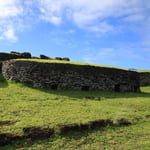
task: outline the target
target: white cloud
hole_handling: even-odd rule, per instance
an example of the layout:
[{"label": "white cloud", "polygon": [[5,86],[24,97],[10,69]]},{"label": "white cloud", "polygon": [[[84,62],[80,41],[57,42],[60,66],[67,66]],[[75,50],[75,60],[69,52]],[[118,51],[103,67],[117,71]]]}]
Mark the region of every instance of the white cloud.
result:
[{"label": "white cloud", "polygon": [[129,16],[128,16],[124,18],[125,21],[130,22],[137,22],[145,20],[146,17],[142,14],[134,14]]},{"label": "white cloud", "polygon": [[[101,34],[116,31],[119,27],[116,23],[122,24],[125,22],[124,26],[128,26],[128,22],[135,22],[140,24],[143,23],[148,24],[146,16],[148,14],[150,7],[150,2],[143,0],[102,0],[73,0],[23,0],[25,1],[17,0],[0,0],[0,34],[1,38],[10,28],[14,31],[13,32],[14,37],[16,37],[16,31],[21,29],[19,28],[23,26],[27,26],[30,24],[34,24],[35,22],[44,21],[48,22],[56,26],[60,26],[62,24],[70,22],[75,25],[75,26],[84,30],[100,33]],[[137,24],[134,25],[137,26]]]},{"label": "white cloud", "polygon": [[[52,1],[54,0],[38,0],[41,12],[42,18],[45,18],[45,20],[55,24],[57,25],[62,23],[62,20],[68,19],[73,22],[80,28],[92,31],[105,33],[106,32],[112,31],[113,28],[115,28],[112,23],[108,22],[108,18],[113,18],[121,21],[123,17],[125,21],[142,21],[145,19],[144,14],[144,10],[147,6],[142,4],[144,3],[148,3],[142,0],[107,0],[103,1],[97,0],[58,0]],[[59,18],[59,21],[53,22],[53,17],[55,18]]]},{"label": "white cloud", "polygon": [[12,42],[16,42],[18,39],[15,34],[13,29],[11,28],[7,29],[9,30],[4,31],[2,35],[0,37],[1,41],[2,39],[6,39]]},{"label": "white cloud", "polygon": [[47,16],[42,16],[40,17],[41,19],[49,22],[53,24],[58,26],[59,25],[60,25],[62,21],[61,22],[61,17],[55,16],[49,16],[45,15]]},{"label": "white cloud", "polygon": [[23,9],[22,11],[22,8],[19,3],[19,0],[1,0],[0,3],[0,19],[3,18],[13,17],[18,16],[21,12],[22,14]]},{"label": "white cloud", "polygon": [[17,37],[15,32],[16,32],[21,25],[20,20],[20,18],[23,13],[23,9],[21,5],[20,0],[1,0],[0,3],[0,40],[8,40],[12,42],[16,42],[18,38]]}]

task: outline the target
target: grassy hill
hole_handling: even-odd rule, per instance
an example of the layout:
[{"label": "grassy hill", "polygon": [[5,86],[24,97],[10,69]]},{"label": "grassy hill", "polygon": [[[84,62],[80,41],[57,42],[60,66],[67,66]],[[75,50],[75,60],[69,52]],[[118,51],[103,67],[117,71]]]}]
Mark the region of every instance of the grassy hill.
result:
[{"label": "grassy hill", "polygon": [[[0,83],[0,133],[8,133],[14,135],[23,136],[23,128],[32,127],[51,128],[55,130],[54,135],[50,138],[34,140],[27,138],[20,140],[16,140],[11,144],[5,146],[1,146],[0,150],[59,150],[57,149],[66,150],[107,150],[145,150],[149,150],[150,146],[150,87],[141,87],[142,93],[121,93],[98,91],[87,92],[81,91],[55,91],[43,89],[36,89],[29,87],[27,87],[19,83],[15,83],[11,81],[4,81]],[[70,131],[64,134],[60,133],[60,127],[64,125],[75,124],[87,124],[95,120],[111,120],[114,124],[101,127],[97,126],[93,128],[89,128],[85,130]],[[119,120],[124,120],[124,124],[119,124]],[[0,76],[0,80],[4,77]]]}]

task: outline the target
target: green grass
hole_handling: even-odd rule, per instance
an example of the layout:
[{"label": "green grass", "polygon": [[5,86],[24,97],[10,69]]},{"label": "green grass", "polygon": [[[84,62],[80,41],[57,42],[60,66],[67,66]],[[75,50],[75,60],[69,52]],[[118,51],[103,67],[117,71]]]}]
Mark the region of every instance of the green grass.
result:
[{"label": "green grass", "polygon": [[[141,87],[142,93],[119,93],[103,91],[94,91],[90,92],[76,91],[51,91],[44,89],[35,89],[25,86],[21,84],[8,81],[9,82],[0,82],[0,121],[10,121],[15,124],[0,126],[0,132],[5,133],[10,133],[19,135],[23,135],[22,129],[25,127],[30,127],[34,126],[55,128],[57,130],[59,125],[63,124],[76,123],[86,123],[93,120],[102,119],[112,119],[114,122],[120,118],[124,118],[132,122],[132,126],[122,127],[107,127],[100,130],[98,129],[86,131],[81,133],[77,132],[69,133],[66,135],[61,135],[57,133],[50,139],[35,141],[27,140],[15,142],[11,144],[6,146],[0,147],[0,150],[61,150],[122,150],[150,150],[150,118],[146,117],[146,116],[150,115],[150,87]],[[88,100],[84,98],[87,96],[96,97],[101,100]]]},{"label": "green grass", "polygon": [[139,73],[150,72],[150,70],[138,70]]}]

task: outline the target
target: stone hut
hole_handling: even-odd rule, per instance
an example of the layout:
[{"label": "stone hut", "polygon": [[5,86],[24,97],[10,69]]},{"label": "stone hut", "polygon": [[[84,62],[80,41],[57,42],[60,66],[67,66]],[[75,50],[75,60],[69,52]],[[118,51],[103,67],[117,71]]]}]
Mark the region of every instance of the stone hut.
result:
[{"label": "stone hut", "polygon": [[5,78],[8,79],[18,81],[16,82],[21,82],[30,86],[40,88],[46,88],[55,90],[60,89],[64,89],[81,90],[85,91],[94,90],[107,90],[119,92],[127,92],[138,92],[140,91],[139,86],[139,75],[137,72],[133,71],[126,70],[114,68],[101,67],[95,66],[85,65],[81,65],[58,63],[43,63],[25,60],[11,60],[3,62],[2,68],[2,72]]},{"label": "stone hut", "polygon": [[143,72],[139,72],[140,80],[140,85],[143,86],[150,86],[150,71],[148,72],[149,71],[145,71]]}]

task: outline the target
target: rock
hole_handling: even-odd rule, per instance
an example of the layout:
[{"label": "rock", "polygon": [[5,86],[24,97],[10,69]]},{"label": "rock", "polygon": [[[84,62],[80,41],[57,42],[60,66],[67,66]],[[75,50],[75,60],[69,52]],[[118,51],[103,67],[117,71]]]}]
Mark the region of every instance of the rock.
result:
[{"label": "rock", "polygon": [[141,72],[139,73],[140,79],[140,85],[143,86],[150,86],[150,72]]},{"label": "rock", "polygon": [[64,60],[60,57],[55,57],[56,60]]},{"label": "rock", "polygon": [[20,58],[31,58],[31,56],[32,58],[31,53],[27,52],[24,52],[20,54]]},{"label": "rock", "polygon": [[11,50],[10,54],[20,55],[20,52],[12,51]]},{"label": "rock", "polygon": [[63,57],[65,58],[63,58],[61,59],[65,61],[69,61],[71,60],[67,57]]},{"label": "rock", "polygon": [[21,53],[17,52],[11,51],[11,53],[0,53],[0,61],[4,61],[12,59],[23,58],[31,58],[31,54],[28,52]]},{"label": "rock", "polygon": [[0,61],[6,61],[7,60],[19,58],[20,56],[16,54],[2,53],[0,53]]},{"label": "rock", "polygon": [[45,55],[42,55],[41,53],[40,58],[41,59],[49,59],[51,58]]}]

